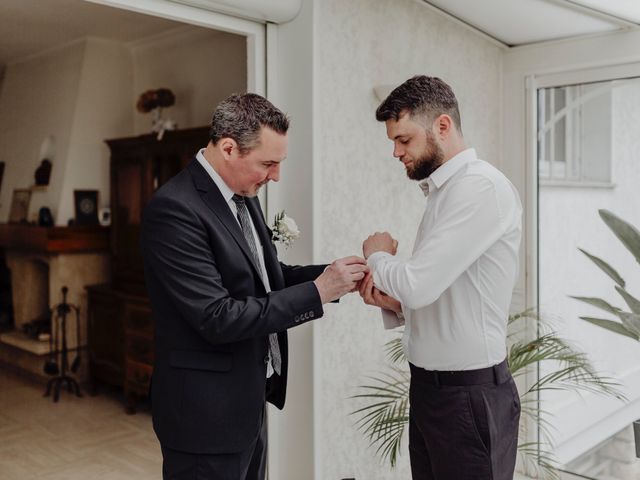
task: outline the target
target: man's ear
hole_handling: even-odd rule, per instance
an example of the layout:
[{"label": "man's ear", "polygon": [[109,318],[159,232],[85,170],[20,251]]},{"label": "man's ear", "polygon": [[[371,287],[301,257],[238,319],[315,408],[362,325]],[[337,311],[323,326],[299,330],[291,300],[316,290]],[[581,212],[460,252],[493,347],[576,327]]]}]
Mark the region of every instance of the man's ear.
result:
[{"label": "man's ear", "polygon": [[450,116],[446,114],[441,114],[435,121],[436,130],[441,139],[444,139],[448,137],[454,127],[453,122]]},{"label": "man's ear", "polygon": [[231,138],[226,137],[219,140],[216,146],[222,156],[226,160],[230,160],[238,155],[238,146],[236,141]]}]

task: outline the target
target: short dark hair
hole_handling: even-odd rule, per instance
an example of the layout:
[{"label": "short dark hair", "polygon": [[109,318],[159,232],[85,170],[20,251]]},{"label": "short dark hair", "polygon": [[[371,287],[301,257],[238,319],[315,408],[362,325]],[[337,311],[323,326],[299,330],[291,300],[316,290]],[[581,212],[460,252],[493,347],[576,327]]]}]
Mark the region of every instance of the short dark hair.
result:
[{"label": "short dark hair", "polygon": [[289,119],[283,112],[262,96],[252,93],[244,93],[242,94],[233,94],[218,105],[213,113],[209,137],[214,146],[221,138],[232,138],[238,144],[239,152],[244,155],[259,145],[259,137],[262,127],[267,127],[282,135],[287,133],[289,126]]},{"label": "short dark hair", "polygon": [[457,100],[453,91],[449,85],[439,78],[420,75],[411,78],[393,90],[376,110],[376,120],[381,121],[386,121],[390,119],[398,120],[401,115],[407,112],[413,117],[417,115],[424,115],[430,123],[439,115],[446,114],[452,118],[458,131],[462,132],[460,116]]}]

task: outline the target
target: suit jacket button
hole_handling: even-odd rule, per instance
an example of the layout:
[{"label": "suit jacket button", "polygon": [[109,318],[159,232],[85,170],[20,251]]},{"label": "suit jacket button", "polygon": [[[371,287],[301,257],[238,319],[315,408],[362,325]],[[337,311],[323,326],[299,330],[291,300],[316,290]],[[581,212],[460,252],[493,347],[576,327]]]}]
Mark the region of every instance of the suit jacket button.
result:
[{"label": "suit jacket button", "polygon": [[269,355],[266,355],[264,358],[264,363],[267,364],[269,363]]}]

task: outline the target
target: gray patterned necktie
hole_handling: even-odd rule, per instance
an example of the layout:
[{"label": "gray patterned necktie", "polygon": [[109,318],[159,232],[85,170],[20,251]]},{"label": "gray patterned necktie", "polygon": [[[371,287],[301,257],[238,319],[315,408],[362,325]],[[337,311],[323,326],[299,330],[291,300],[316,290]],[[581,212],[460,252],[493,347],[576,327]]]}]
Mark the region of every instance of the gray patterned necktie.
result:
[{"label": "gray patterned necktie", "polygon": [[[257,250],[256,244],[251,225],[251,219],[243,196],[235,195],[232,198],[237,208],[238,215],[237,215],[241,228],[254,260],[261,275],[264,276],[266,272],[263,272]],[[268,337],[269,339],[269,353],[274,371],[280,376],[281,370],[281,357],[277,334],[272,332]]]}]

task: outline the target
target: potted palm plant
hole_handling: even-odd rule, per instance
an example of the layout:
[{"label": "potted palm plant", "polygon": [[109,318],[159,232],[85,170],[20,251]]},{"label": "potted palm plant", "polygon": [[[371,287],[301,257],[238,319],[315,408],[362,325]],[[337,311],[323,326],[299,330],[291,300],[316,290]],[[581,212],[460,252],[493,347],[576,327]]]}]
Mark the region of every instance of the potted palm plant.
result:
[{"label": "potted palm plant", "polygon": [[[541,361],[552,366],[548,373],[541,376],[525,391],[521,393],[522,418],[531,418],[540,428],[539,440],[534,442],[523,442],[518,445],[519,452],[525,462],[537,469],[544,478],[559,478],[551,455],[552,441],[549,427],[541,417],[538,403],[540,391],[549,390],[577,390],[594,392],[623,399],[615,381],[596,372],[585,354],[576,350],[544,322],[534,309],[529,310],[509,316],[510,347],[508,351],[508,360],[512,375],[516,378],[536,369]],[[387,357],[390,363],[388,370],[369,378],[369,383],[359,386],[359,393],[351,397],[366,404],[351,413],[357,418],[356,424],[368,438],[377,455],[394,467],[401,449],[405,429],[408,423],[409,405],[409,373],[400,338],[395,338],[386,344]],[[521,332],[530,321],[536,321],[541,333],[533,340],[515,340],[522,337]]]},{"label": "potted palm plant", "polygon": [[[613,280],[615,290],[626,304],[626,309],[620,308],[599,297],[593,297],[573,296],[572,298],[593,306],[614,316],[614,320],[607,318],[585,316],[579,317],[583,320],[613,332],[633,339],[637,341],[640,339],[640,301],[629,292],[625,281],[611,265],[603,259],[584,250],[580,249],[594,264]],[[598,212],[604,222],[632,255],[639,264],[640,262],[640,233],[634,226],[607,210],[602,209]],[[633,422],[636,452],[636,457],[640,458],[640,420]]]}]

